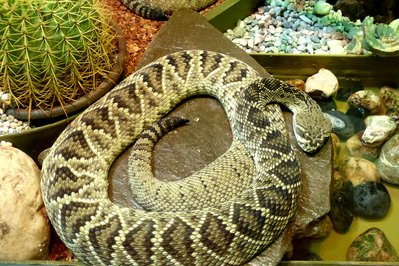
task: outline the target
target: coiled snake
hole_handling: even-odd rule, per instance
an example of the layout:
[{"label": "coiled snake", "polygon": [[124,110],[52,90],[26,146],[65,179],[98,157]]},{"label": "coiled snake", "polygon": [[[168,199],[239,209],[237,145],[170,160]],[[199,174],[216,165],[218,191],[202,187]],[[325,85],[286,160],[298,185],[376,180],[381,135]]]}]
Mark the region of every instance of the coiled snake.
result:
[{"label": "coiled snake", "polygon": [[[44,202],[50,219],[55,229],[63,241],[83,263],[95,265],[239,265],[249,260],[266,247],[283,231],[295,212],[297,195],[300,182],[298,163],[287,139],[285,126],[279,106],[270,102],[281,102],[294,112],[294,129],[300,146],[310,152],[321,146],[329,135],[330,125],[321,112],[319,107],[305,94],[274,78],[262,78],[248,65],[229,56],[214,52],[194,50],[179,52],[162,57],[128,77],[105,96],[82,113],[66,128],[53,145],[43,164],[41,185]],[[221,160],[238,160],[237,168],[224,172],[218,172],[218,180],[222,187],[232,183],[229,173],[239,172],[238,178],[250,178],[248,187],[235,186],[240,193],[229,199],[218,200],[203,208],[186,209],[182,211],[149,211],[118,206],[109,201],[107,174],[110,166],[119,153],[135,141],[143,130],[150,127],[179,102],[193,95],[210,95],[218,99],[225,109],[231,125],[234,137],[233,144]],[[253,176],[247,177],[249,169],[238,165],[254,164]],[[219,187],[213,184],[205,189],[210,196]],[[238,151],[250,156],[233,156]],[[216,161],[211,165],[216,169],[220,163]],[[203,181],[202,177],[196,177],[199,184]],[[169,190],[169,194],[180,193]]]}]

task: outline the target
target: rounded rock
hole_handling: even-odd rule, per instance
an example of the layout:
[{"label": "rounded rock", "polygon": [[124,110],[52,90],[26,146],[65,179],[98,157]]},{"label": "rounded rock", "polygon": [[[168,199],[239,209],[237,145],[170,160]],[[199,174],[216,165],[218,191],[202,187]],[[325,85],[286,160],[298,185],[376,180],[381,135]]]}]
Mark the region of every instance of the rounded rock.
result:
[{"label": "rounded rock", "polygon": [[332,9],[332,5],[331,5],[324,0],[320,0],[316,2],[313,9],[313,14],[321,16],[328,15]]},{"label": "rounded rock", "polygon": [[46,216],[40,190],[40,171],[33,160],[27,155],[18,149],[11,147],[0,147],[0,179],[1,197],[0,202],[1,206],[0,211],[0,260],[24,260],[45,259],[47,258],[50,235],[50,226]]},{"label": "rounded rock", "polygon": [[327,69],[321,68],[317,73],[308,78],[305,84],[305,91],[313,97],[318,98],[328,98],[336,94],[338,90],[338,80],[336,76],[332,72]]},{"label": "rounded rock", "polygon": [[330,110],[325,112],[325,113],[329,119],[332,125],[332,132],[338,135],[338,137],[342,140],[346,140],[351,137],[354,133],[354,127],[352,122],[346,114],[340,111],[336,110]]},{"label": "rounded rock", "polygon": [[370,160],[376,160],[380,152],[380,148],[379,147],[375,147],[365,146],[362,142],[359,134],[354,135],[347,140],[345,144],[346,147],[350,156],[364,158]]},{"label": "rounded rock", "polygon": [[365,119],[367,115],[365,110],[361,108],[354,107],[350,107],[346,112],[346,114],[351,120],[354,125],[355,133],[357,133],[365,129],[365,124],[364,119]]},{"label": "rounded rock", "polygon": [[353,186],[357,186],[364,183],[369,182],[380,182],[380,175],[375,164],[369,160],[357,157],[350,157],[343,163],[342,169],[347,180],[352,182]]},{"label": "rounded rock", "polygon": [[361,90],[354,93],[348,97],[347,101],[349,106],[352,106],[361,108],[367,111],[370,115],[380,114],[382,107],[383,106],[382,101],[378,94],[373,91],[369,90]]},{"label": "rounded rock", "polygon": [[398,253],[389,241],[383,231],[377,228],[371,228],[366,231],[357,237],[352,243],[348,251],[347,256],[347,261],[363,261],[386,262],[397,262],[399,259]]},{"label": "rounded rock", "polygon": [[351,182],[347,181],[341,186],[333,189],[331,199],[331,207],[330,216],[333,226],[334,230],[340,233],[344,233],[347,232],[353,220],[353,215],[351,209],[353,197],[353,186]]},{"label": "rounded rock", "polygon": [[396,134],[387,141],[383,146],[379,157],[376,163],[377,164],[377,168],[380,174],[382,179],[387,182],[392,184],[399,185],[399,134]]},{"label": "rounded rock", "polygon": [[366,128],[362,135],[361,140],[366,146],[377,147],[381,146],[384,142],[388,140],[392,135],[396,131],[397,125],[393,119],[389,116],[385,115],[376,115],[367,117],[365,121],[366,125]]},{"label": "rounded rock", "polygon": [[386,188],[382,183],[378,182],[366,182],[353,188],[353,212],[357,215],[369,219],[380,219],[384,217],[388,211],[390,206],[391,202],[390,196]]}]

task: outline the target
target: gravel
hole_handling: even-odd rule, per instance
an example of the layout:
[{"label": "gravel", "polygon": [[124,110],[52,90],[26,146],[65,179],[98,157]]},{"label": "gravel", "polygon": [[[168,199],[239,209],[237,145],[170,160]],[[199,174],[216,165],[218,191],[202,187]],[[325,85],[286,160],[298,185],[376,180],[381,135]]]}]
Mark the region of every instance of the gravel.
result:
[{"label": "gravel", "polygon": [[360,21],[354,23],[350,22],[348,18],[343,17],[340,11],[337,12],[332,10],[326,15],[322,16],[314,14],[313,10],[314,2],[308,1],[308,6],[302,7],[296,6],[293,2],[285,6],[278,2],[272,1],[268,5],[258,8],[258,11],[243,20],[238,21],[237,25],[234,29],[230,29],[224,34],[237,45],[247,52],[278,53],[305,54],[347,54],[347,46],[350,42],[352,37],[358,32]]}]

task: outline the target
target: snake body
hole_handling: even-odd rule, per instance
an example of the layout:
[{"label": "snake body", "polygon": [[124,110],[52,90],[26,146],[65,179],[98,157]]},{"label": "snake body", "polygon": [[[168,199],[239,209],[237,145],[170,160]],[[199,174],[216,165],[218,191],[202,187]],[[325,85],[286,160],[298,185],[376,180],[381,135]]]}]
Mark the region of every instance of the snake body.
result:
[{"label": "snake body", "polygon": [[[317,149],[329,135],[329,124],[316,104],[303,93],[274,78],[261,78],[255,70],[239,60],[219,53],[195,50],[179,52],[162,57],[128,77],[102,98],[87,109],[72,122],[57,139],[43,164],[41,185],[44,202],[50,219],[59,236],[81,261],[89,265],[239,265],[249,260],[265,248],[283,231],[295,212],[298,192],[300,185],[299,166],[294,153],[287,139],[285,126],[280,108],[271,102],[283,102],[294,112],[294,127],[298,142],[309,151]],[[229,156],[243,145],[249,157],[240,158],[245,166],[254,163],[253,174],[249,187],[241,188],[238,195],[227,200],[222,200],[202,209],[189,209],[181,211],[150,211],[119,206],[109,201],[107,174],[110,166],[119,153],[134,142],[141,133],[183,100],[194,95],[210,95],[219,100],[226,111],[234,136],[233,145],[224,156]],[[221,183],[230,183],[229,177],[223,174],[217,179]],[[244,175],[249,169],[240,169]],[[210,185],[209,190],[217,190]]]},{"label": "snake body", "polygon": [[197,11],[201,10],[212,4],[218,0],[121,0],[125,6],[136,14],[145,18],[149,19],[162,20],[166,19],[175,11],[181,8],[185,8]]}]

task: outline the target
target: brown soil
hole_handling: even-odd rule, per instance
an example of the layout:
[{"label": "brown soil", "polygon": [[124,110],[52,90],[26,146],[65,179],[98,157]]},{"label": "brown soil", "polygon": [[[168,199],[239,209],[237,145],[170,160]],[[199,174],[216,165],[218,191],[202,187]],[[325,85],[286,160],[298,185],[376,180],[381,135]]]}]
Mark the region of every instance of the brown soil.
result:
[{"label": "brown soil", "polygon": [[[106,6],[112,15],[114,20],[120,27],[125,36],[127,43],[127,47],[128,53],[125,66],[124,73],[126,75],[130,74],[134,71],[144,52],[146,47],[155,36],[157,32],[165,22],[161,21],[153,21],[139,17],[130,11],[118,0],[101,0]],[[224,1],[225,0],[220,0],[205,10],[201,11],[201,13],[205,13]]]}]

